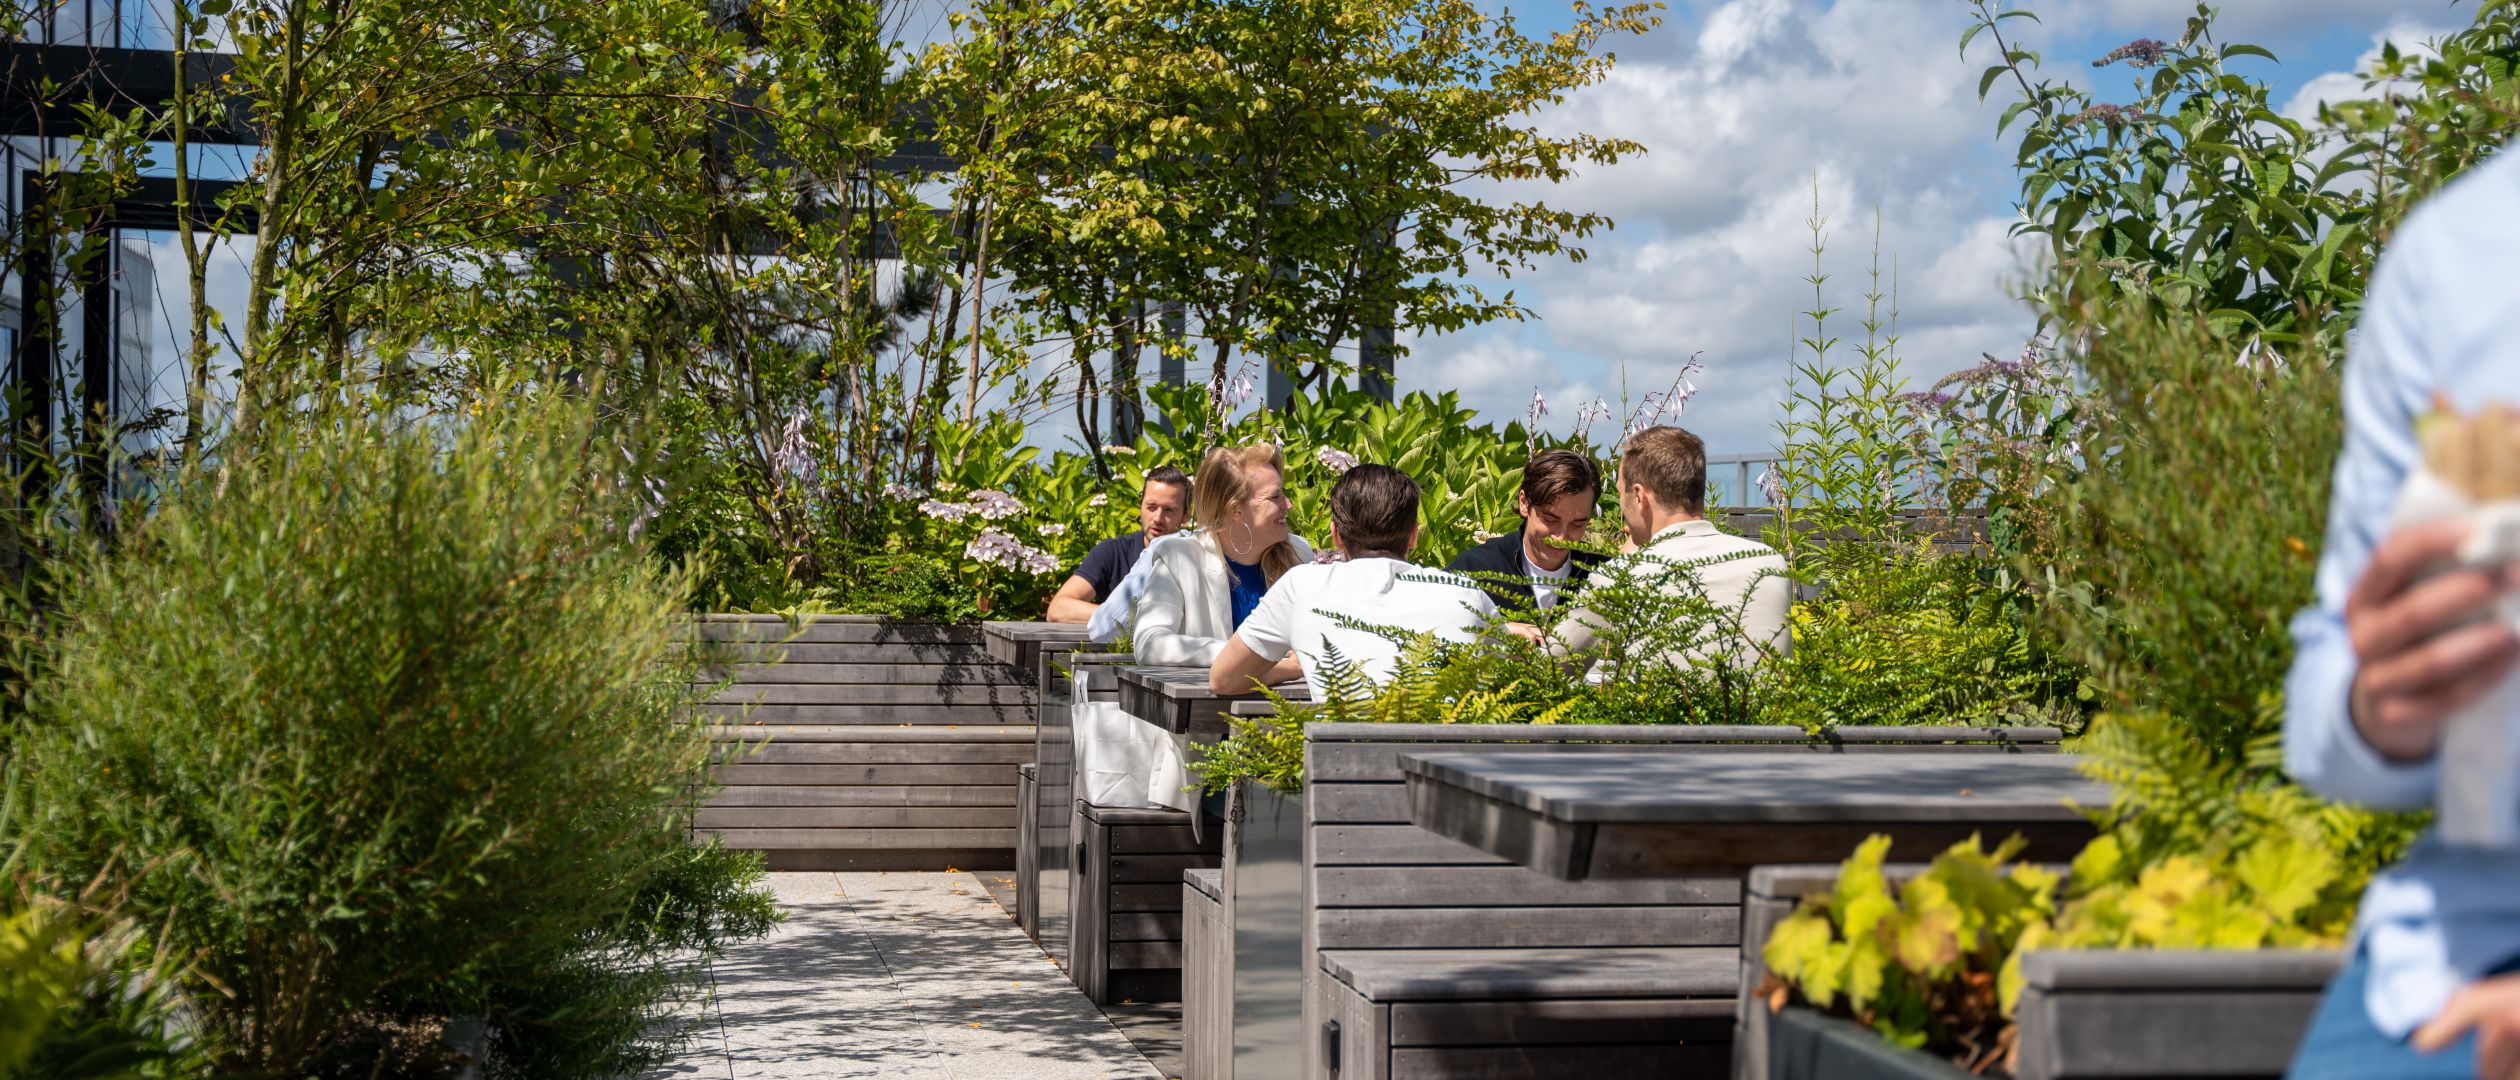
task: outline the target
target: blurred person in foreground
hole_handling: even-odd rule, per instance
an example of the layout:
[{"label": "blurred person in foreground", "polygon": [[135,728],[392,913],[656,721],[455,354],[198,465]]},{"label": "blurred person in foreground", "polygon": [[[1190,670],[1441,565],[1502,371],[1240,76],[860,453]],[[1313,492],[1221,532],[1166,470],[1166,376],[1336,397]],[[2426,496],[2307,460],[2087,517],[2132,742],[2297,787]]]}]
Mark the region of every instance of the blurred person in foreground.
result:
[{"label": "blurred person in foreground", "polygon": [[1270,588],[1252,615],[1238,627],[1210,668],[1211,688],[1220,694],[1243,694],[1265,685],[1289,657],[1297,658],[1313,701],[1329,701],[1334,691],[1357,688],[1348,675],[1368,686],[1388,681],[1400,657],[1400,644],[1370,628],[1396,628],[1458,642],[1471,642],[1496,615],[1496,604],[1469,578],[1412,564],[1406,558],[1418,539],[1420,488],[1409,475],[1389,466],[1364,463],[1344,473],[1330,492],[1331,540],[1342,559],[1293,567]]},{"label": "blurred person in foreground", "polygon": [[1566,546],[1582,541],[1596,514],[1601,487],[1597,469],[1588,456],[1569,450],[1549,450],[1534,456],[1527,462],[1517,494],[1517,514],[1525,521],[1522,528],[1462,551],[1445,569],[1473,578],[1500,610],[1543,613],[1553,610],[1579,586],[1584,575],[1602,561],[1601,557]]},{"label": "blurred person in foreground", "polygon": [[1147,472],[1138,505],[1139,530],[1097,543],[1049,602],[1045,618],[1051,623],[1090,623],[1104,604],[1127,605],[1132,598],[1119,594],[1124,582],[1131,580],[1143,553],[1154,543],[1181,530],[1191,507],[1192,485],[1189,477],[1173,466],[1163,466]]},{"label": "blurred person in foreground", "polygon": [[[1706,482],[1704,446],[1697,436],[1677,427],[1661,426],[1638,431],[1625,442],[1615,480],[1624,527],[1634,552],[1604,562],[1592,572],[1589,593],[1615,583],[1647,583],[1670,596],[1693,599],[1723,616],[1667,649],[1659,659],[1674,668],[1711,661],[1747,663],[1765,652],[1782,655],[1790,650],[1788,618],[1793,588],[1783,556],[1762,542],[1728,533],[1704,517]],[[1514,631],[1545,645],[1553,654],[1575,659],[1594,648],[1611,630],[1611,621],[1578,601],[1547,636],[1535,627],[1514,624]]]},{"label": "blurred person in foreground", "polygon": [[[1143,557],[1150,562],[1144,596],[1138,601],[1132,623],[1133,650],[1139,663],[1209,667],[1223,650],[1227,640],[1257,606],[1271,586],[1295,566],[1313,561],[1313,549],[1288,527],[1291,503],[1284,491],[1284,461],[1278,447],[1262,444],[1211,450],[1193,480],[1194,504],[1201,527],[1196,534],[1171,536],[1151,546]],[[1271,683],[1293,680],[1301,673],[1291,657],[1271,673]]]},{"label": "blurred person in foreground", "polygon": [[[2344,442],[2337,464],[2315,604],[2294,619],[2295,659],[2286,684],[2285,761],[2291,775],[2321,796],[2386,808],[2433,807],[2443,779],[2446,721],[2520,723],[2505,685],[2520,657],[2520,636],[2488,611],[2520,582],[2510,561],[2457,559],[2477,529],[2467,515],[2393,528],[2400,497],[2425,464],[2416,420],[2436,403],[2471,414],[2520,399],[2520,156],[2506,153],[2481,165],[2406,218],[2375,273],[2343,374]],[[2520,1078],[2520,849],[2453,842],[2441,833],[2448,817],[2367,888],[2357,920],[2349,965],[2328,990],[2295,1059],[2293,1078]],[[2484,819],[2508,832],[2514,820]],[[2520,818],[2520,804],[2494,811]]]}]

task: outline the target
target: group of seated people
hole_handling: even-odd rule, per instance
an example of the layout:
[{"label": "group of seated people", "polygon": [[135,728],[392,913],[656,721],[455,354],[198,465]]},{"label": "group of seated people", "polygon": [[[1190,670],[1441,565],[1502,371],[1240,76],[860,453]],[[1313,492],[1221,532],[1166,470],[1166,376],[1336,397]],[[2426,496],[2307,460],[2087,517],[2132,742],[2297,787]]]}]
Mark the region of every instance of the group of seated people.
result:
[{"label": "group of seated people", "polygon": [[[1699,438],[1677,427],[1654,427],[1629,437],[1614,477],[1628,554],[1612,560],[1578,549],[1599,506],[1601,480],[1590,458],[1568,450],[1546,451],[1527,462],[1516,500],[1523,527],[1463,551],[1442,571],[1409,562],[1419,537],[1421,489],[1408,474],[1386,465],[1360,464],[1341,475],[1330,493],[1330,554],[1320,556],[1290,527],[1284,458],[1274,445],[1223,447],[1209,453],[1192,478],[1169,466],[1148,473],[1139,504],[1141,530],[1099,543],[1049,604],[1049,622],[1088,622],[1090,639],[1108,643],[1127,630],[1140,663],[1207,667],[1214,690],[1231,695],[1303,679],[1315,700],[1326,699],[1329,660],[1370,682],[1387,680],[1399,658],[1399,644],[1365,627],[1396,627],[1462,643],[1492,632],[1512,632],[1567,657],[1581,656],[1607,627],[1581,603],[1587,578],[1641,563],[1688,568],[1661,587],[1694,590],[1737,616],[1738,637],[1675,651],[1661,659],[1682,666],[1786,649],[1791,586],[1782,557],[1763,543],[1724,532],[1705,518],[1705,453]],[[1550,622],[1504,621],[1501,612]],[[1200,527],[1183,527],[1191,509]]]}]

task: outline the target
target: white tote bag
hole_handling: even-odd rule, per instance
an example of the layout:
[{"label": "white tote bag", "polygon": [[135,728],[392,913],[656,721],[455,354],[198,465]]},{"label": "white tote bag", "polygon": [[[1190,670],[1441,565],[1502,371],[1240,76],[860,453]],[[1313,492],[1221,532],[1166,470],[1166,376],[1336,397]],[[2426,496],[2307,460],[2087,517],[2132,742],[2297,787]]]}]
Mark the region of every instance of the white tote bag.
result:
[{"label": "white tote bag", "polygon": [[1197,804],[1182,751],[1169,732],[1125,712],[1117,703],[1085,701],[1089,678],[1110,677],[1081,667],[1075,673],[1076,702],[1071,712],[1077,796],[1085,802],[1106,806],[1188,810]]}]

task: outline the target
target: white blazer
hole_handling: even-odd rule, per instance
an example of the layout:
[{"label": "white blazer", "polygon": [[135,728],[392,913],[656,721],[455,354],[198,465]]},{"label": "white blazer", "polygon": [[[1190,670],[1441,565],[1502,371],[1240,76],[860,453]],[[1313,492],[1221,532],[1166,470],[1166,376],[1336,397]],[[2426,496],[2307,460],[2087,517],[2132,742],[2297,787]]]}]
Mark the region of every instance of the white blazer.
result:
[{"label": "white blazer", "polygon": [[[1143,596],[1138,600],[1132,634],[1133,653],[1140,664],[1211,667],[1232,632],[1231,590],[1225,556],[1208,529],[1195,534],[1169,536],[1153,544],[1141,558],[1153,564]],[[1312,560],[1315,552],[1301,536],[1289,537],[1300,563]]]}]

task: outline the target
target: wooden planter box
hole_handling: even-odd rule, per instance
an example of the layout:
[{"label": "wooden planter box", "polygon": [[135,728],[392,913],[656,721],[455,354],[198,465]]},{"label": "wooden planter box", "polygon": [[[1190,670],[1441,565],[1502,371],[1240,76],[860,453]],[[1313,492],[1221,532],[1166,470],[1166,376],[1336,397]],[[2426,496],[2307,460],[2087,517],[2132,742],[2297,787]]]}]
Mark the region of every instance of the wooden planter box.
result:
[{"label": "wooden planter box", "polygon": [[1183,909],[1182,873],[1187,870],[1217,868],[1222,861],[1223,830],[1213,820],[1195,837],[1187,813],[1158,809],[1115,808],[1080,803],[1077,873],[1074,891],[1071,979],[1096,1003],[1179,1001],[1182,993]]},{"label": "wooden planter box", "polygon": [[[2339,950],[2127,951],[2040,950],[2023,957],[2024,990],[2015,1015],[2020,1027],[2016,1080],[2132,1080],[2136,1078],[2278,1078],[2285,1074],[2326,986],[2344,966],[2345,954]],[[1966,1076],[1958,1067],[1927,1054],[1893,1048],[1859,1026],[1791,1007],[1773,1016],[1752,994],[1766,974],[1758,946],[1802,897],[1831,890],[1838,874],[1835,866],[1762,867],[1750,874],[1743,905],[1742,988],[1737,1011],[1737,1037],[1745,1048],[1734,1075],[1742,1080],[1837,1076],[1837,1072],[1809,1070],[1808,1061],[1835,1062],[1849,1041],[1865,1043],[1872,1058],[1895,1059],[1914,1069],[1921,1057],[1946,1071],[1865,1073],[1886,1076]],[[1914,875],[1922,866],[1909,864],[1887,869],[1894,883]],[[1775,1056],[1789,1043],[1802,1058],[1789,1060]]]},{"label": "wooden planter box", "polygon": [[975,627],[900,622],[863,616],[814,616],[799,626],[769,615],[707,615],[696,620],[697,640],[714,695],[703,707],[716,717],[729,760],[714,771],[720,788],[699,812],[694,828],[735,848],[763,851],[772,870],[1011,870],[1015,867],[1017,766],[1033,759],[1035,690],[1031,677],[990,659]]},{"label": "wooden planter box", "polygon": [[1635,880],[1560,881],[1414,825],[1400,762],[1403,754],[1430,750],[1581,753],[1646,746],[1701,754],[1802,749],[1814,752],[2051,753],[2060,735],[2052,729],[1840,729],[1816,740],[1797,729],[1756,727],[1315,724],[1309,728],[1303,960],[1309,1077],[1349,1079],[1437,1072],[1483,1075],[1721,1075],[1731,1056],[1741,917],[1738,871]]},{"label": "wooden planter box", "polygon": [[1779,1012],[1767,1027],[1769,1041],[1765,1044],[1766,1076],[1772,1080],[1974,1080],[1971,1074],[1929,1053],[1891,1045],[1866,1027],[1795,1006]]},{"label": "wooden planter box", "polygon": [[2024,991],[2016,1009],[2022,1035],[2016,1076],[2023,1080],[2084,1080],[2163,1077],[2278,1078],[2286,1072],[2326,988],[2347,962],[2342,950],[2180,951],[2040,951],[2023,956]]},{"label": "wooden planter box", "polygon": [[1183,1080],[1212,1080],[1232,1075],[1232,1020],[1233,936],[1221,869],[1197,869],[1183,873]]},{"label": "wooden planter box", "polygon": [[1015,873],[1017,882],[1015,918],[1020,929],[1037,942],[1039,937],[1038,916],[1038,794],[1037,766],[1032,762],[1018,766],[1017,815],[1018,820]]}]

